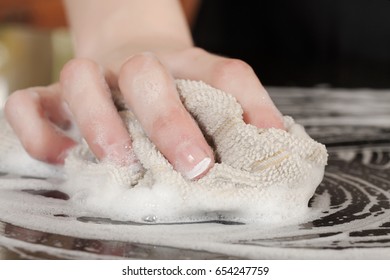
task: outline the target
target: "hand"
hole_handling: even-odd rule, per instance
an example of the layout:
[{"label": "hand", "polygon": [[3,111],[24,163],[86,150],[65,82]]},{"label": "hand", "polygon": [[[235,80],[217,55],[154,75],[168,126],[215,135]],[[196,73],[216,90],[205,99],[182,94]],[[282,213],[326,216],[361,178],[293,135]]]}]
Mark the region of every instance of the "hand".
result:
[{"label": "hand", "polygon": [[62,163],[68,149],[75,145],[75,141],[68,137],[57,128],[66,129],[74,122],[97,158],[106,159],[120,165],[127,165],[134,161],[131,145],[131,137],[128,133],[118,114],[111,98],[110,89],[120,89],[125,101],[138,119],[148,136],[176,169],[189,179],[198,178],[207,172],[214,164],[213,152],[208,145],[197,124],[185,109],[181,102],[175,87],[174,78],[182,78],[194,80],[201,80],[234,96],[244,109],[244,121],[261,128],[268,127],[283,128],[281,115],[249,65],[239,60],[225,58],[211,54],[201,49],[192,47],[181,50],[166,50],[153,53],[141,53],[128,57],[133,51],[129,48],[113,52],[114,56],[101,56],[100,62],[89,59],[75,59],[67,63],[61,73],[60,83],[48,87],[30,88],[13,93],[6,104],[5,110],[6,116],[28,153],[35,158],[52,163]]}]

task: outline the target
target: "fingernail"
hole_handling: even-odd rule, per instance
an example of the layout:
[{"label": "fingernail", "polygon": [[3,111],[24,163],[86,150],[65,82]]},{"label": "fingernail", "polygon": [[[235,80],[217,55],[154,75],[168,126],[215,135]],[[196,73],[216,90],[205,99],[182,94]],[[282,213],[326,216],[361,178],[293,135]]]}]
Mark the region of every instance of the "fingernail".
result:
[{"label": "fingernail", "polygon": [[206,157],[193,167],[191,170],[186,173],[185,172],[185,177],[190,180],[191,180],[197,177],[207,170],[211,162],[211,159],[208,157]]},{"label": "fingernail", "polygon": [[205,172],[209,168],[212,161],[211,157],[203,150],[197,146],[193,145],[184,145],[184,146],[178,154],[178,158],[175,165],[177,171],[179,171],[186,178],[190,180],[194,179]]}]

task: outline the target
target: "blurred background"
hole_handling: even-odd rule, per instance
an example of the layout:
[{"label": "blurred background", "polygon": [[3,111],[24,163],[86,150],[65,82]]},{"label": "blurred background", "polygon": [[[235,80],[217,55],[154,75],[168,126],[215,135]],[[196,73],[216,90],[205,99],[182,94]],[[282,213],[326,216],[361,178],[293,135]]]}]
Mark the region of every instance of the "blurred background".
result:
[{"label": "blurred background", "polygon": [[[245,60],[252,65],[264,85],[311,87],[316,86],[352,88],[390,88],[390,1],[386,0],[267,0],[250,1],[246,0],[181,0],[187,18],[191,25],[196,44],[212,52]],[[6,96],[14,90],[30,86],[45,85],[56,80],[63,64],[72,56],[71,41],[66,25],[66,17],[60,0],[0,0],[0,107],[4,102]]]},{"label": "blurred background", "polygon": [[70,37],[66,27],[66,20],[61,1],[57,0],[0,0],[0,108],[3,106],[6,98],[11,92],[25,87],[47,85],[58,78],[59,72],[63,64],[72,57],[72,50]]},{"label": "blurred background", "polygon": [[199,11],[198,20],[194,26],[194,36],[197,43],[210,51],[240,58],[250,63],[255,69],[262,82],[267,85],[296,86],[308,86],[325,85],[333,87],[357,87],[390,88],[390,0],[268,0],[248,1],[204,0]]}]

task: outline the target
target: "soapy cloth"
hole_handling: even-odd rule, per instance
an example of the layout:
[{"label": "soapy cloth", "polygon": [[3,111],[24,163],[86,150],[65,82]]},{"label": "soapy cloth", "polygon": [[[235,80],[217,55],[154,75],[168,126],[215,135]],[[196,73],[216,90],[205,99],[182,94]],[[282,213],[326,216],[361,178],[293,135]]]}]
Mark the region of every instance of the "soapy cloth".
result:
[{"label": "soapy cloth", "polygon": [[183,104],[196,121],[215,152],[216,165],[200,180],[188,180],[178,173],[148,138],[136,118],[126,107],[119,93],[112,96],[132,138],[132,147],[139,162],[130,167],[122,167],[98,161],[84,142],[73,149],[66,160],[64,170],[66,181],[59,187],[71,196],[72,201],[95,211],[96,215],[104,215],[112,218],[145,222],[163,222],[216,219],[243,220],[261,220],[267,222],[275,222],[301,215],[308,210],[308,202],[323,177],[327,154],[325,146],[311,139],[300,125],[296,124],[291,117],[284,116],[285,130],[272,128],[260,129],[243,121],[243,111],[233,96],[229,95],[202,82],[183,80],[176,80],[176,85]]}]

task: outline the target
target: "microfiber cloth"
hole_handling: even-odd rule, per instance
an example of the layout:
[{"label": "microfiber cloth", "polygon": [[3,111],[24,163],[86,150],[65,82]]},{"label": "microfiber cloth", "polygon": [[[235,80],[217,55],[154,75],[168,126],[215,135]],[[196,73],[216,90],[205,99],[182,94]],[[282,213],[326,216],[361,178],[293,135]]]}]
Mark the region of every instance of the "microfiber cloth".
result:
[{"label": "microfiber cloth", "polygon": [[118,93],[114,93],[114,100],[132,138],[132,147],[139,162],[130,167],[121,167],[108,163],[98,161],[85,143],[79,145],[69,154],[64,166],[65,182],[59,188],[70,194],[70,202],[81,204],[95,213],[117,219],[145,222],[167,222],[195,220],[220,219],[272,222],[298,217],[307,212],[309,200],[322,179],[327,161],[327,152],[325,146],[311,139],[306,133],[303,127],[295,123],[291,117],[284,116],[285,130],[271,128],[261,129],[244,122],[242,109],[234,97],[199,81],[176,80],[176,85],[183,104],[197,122],[203,133],[214,149],[216,164],[205,176],[198,180],[188,180],[178,173],[148,138],[136,118],[126,107]]}]

